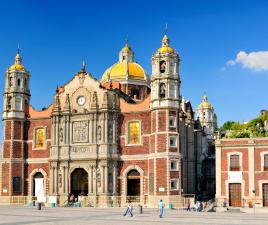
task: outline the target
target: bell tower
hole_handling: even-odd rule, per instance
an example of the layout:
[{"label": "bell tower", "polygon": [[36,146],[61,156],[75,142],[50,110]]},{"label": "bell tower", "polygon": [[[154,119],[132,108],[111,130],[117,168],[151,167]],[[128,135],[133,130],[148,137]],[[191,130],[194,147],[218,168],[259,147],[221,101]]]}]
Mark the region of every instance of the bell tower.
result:
[{"label": "bell tower", "polygon": [[181,179],[182,175],[181,170],[181,166],[182,156],[180,148],[180,136],[179,132],[180,128],[180,120],[179,116],[180,110],[180,79],[178,70],[179,62],[179,56],[170,45],[170,41],[167,35],[165,34],[162,40],[162,45],[152,56],[152,69],[151,92],[150,108],[151,110],[151,143],[152,149],[151,151],[157,154],[161,154],[161,157],[157,157],[152,161],[150,161],[150,167],[155,168],[162,168],[161,173],[161,179],[152,180],[160,175],[152,172],[150,174],[149,185],[155,188],[150,190],[150,194],[154,194],[160,199],[165,199],[164,201],[170,204],[178,201],[181,191]]},{"label": "bell tower", "polygon": [[24,145],[25,147],[24,138],[24,133],[26,120],[29,108],[30,94],[29,86],[30,74],[22,64],[22,60],[19,49],[15,57],[15,63],[6,70],[5,75],[4,103],[2,116],[4,128],[3,147],[3,159],[1,164],[2,176],[2,188],[0,192],[0,195],[12,196],[17,195],[24,195]]},{"label": "bell tower", "polygon": [[29,102],[30,98],[30,94],[29,85],[30,74],[22,64],[22,60],[19,49],[15,57],[15,63],[6,71],[5,76],[5,84],[4,99],[3,116],[3,120],[15,118],[21,119],[25,119],[25,114],[28,109]]},{"label": "bell tower", "polygon": [[170,47],[170,41],[167,35],[165,34],[162,40],[162,45],[156,52],[152,57],[152,70],[151,93],[152,91],[151,98],[151,109],[159,108],[164,107],[172,107],[179,108],[180,90],[180,79],[178,70],[179,62],[179,58],[178,54],[174,50],[174,49]]}]

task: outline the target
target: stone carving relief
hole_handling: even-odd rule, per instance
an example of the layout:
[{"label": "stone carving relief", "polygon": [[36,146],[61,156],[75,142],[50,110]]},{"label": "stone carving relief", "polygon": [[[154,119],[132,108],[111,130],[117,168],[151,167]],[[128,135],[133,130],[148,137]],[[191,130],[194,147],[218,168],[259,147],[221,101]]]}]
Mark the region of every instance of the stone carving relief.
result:
[{"label": "stone carving relief", "polygon": [[102,137],[101,139],[102,134],[102,130],[101,126],[98,126],[97,134],[98,136],[98,141],[101,141]]},{"label": "stone carving relief", "polygon": [[108,127],[108,138],[109,142],[112,142],[113,140],[113,127],[111,123],[110,123]]},{"label": "stone carving relief", "polygon": [[84,153],[89,152],[92,150],[90,148],[86,147],[72,147],[71,151],[74,153]]},{"label": "stone carving relief", "polygon": [[73,129],[72,131],[73,135],[73,141],[74,143],[81,142],[79,143],[83,142],[87,142],[88,140],[88,121],[76,121],[74,122],[73,123],[73,127],[72,125]]},{"label": "stone carving relief", "polygon": [[63,140],[63,128],[60,128],[59,133],[59,140],[62,144]]}]

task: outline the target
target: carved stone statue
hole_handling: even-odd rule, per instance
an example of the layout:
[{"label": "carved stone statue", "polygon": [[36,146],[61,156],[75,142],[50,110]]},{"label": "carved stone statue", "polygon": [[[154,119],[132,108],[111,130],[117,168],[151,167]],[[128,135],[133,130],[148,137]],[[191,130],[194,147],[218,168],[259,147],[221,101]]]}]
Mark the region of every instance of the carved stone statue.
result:
[{"label": "carved stone statue", "polygon": [[165,84],[163,83],[161,84],[160,85],[159,94],[161,98],[164,98],[165,96]]}]

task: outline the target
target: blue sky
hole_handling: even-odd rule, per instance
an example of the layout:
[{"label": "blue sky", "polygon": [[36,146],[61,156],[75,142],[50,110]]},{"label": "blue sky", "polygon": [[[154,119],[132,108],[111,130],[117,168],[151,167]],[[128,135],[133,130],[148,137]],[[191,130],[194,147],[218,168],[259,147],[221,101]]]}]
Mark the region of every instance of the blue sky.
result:
[{"label": "blue sky", "polygon": [[[23,63],[31,72],[31,104],[37,109],[48,106],[52,101],[56,86],[65,84],[80,68],[84,57],[87,62],[87,71],[99,79],[107,67],[118,60],[118,53],[124,44],[124,40],[128,35],[129,42],[135,53],[135,60],[142,65],[147,72],[151,74],[151,55],[161,44],[165,23],[168,23],[168,35],[171,41],[171,45],[178,51],[181,59],[180,71],[182,83],[181,92],[185,98],[191,100],[194,110],[200,102],[205,90],[218,115],[219,125],[228,120],[245,121],[257,116],[260,110],[268,107],[267,89],[268,77],[267,53],[268,47],[268,1],[233,0],[219,1],[193,1],[189,0],[181,1],[79,1],[56,1],[12,0],[14,1],[0,1],[0,92],[4,90],[4,73],[7,67],[13,63],[18,43],[20,44]],[[1,111],[3,102],[1,97],[0,103]]]}]

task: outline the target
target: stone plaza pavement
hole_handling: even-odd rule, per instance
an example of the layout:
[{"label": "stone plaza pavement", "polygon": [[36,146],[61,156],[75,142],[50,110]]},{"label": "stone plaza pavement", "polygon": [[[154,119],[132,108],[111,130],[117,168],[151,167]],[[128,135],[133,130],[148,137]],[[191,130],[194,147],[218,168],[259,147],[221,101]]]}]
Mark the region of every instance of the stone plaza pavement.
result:
[{"label": "stone plaza pavement", "polygon": [[0,206],[0,224],[19,225],[32,225],[36,224],[47,225],[55,225],[59,224],[70,225],[68,224],[77,225],[83,224],[96,225],[156,225],[161,224],[165,225],[180,224],[194,225],[197,224],[206,225],[211,224],[215,225],[219,224],[222,225],[233,224],[242,225],[246,224],[259,225],[268,225],[268,213],[221,213],[206,213],[188,212],[176,210],[165,210],[164,214],[164,218],[160,219],[158,216],[158,211],[155,209],[144,209],[144,214],[137,214],[138,210],[134,208],[134,217],[124,217],[123,214],[125,209],[119,208],[98,209],[92,208],[44,208],[40,211],[33,207],[33,208],[18,206],[19,207],[11,206]]}]

